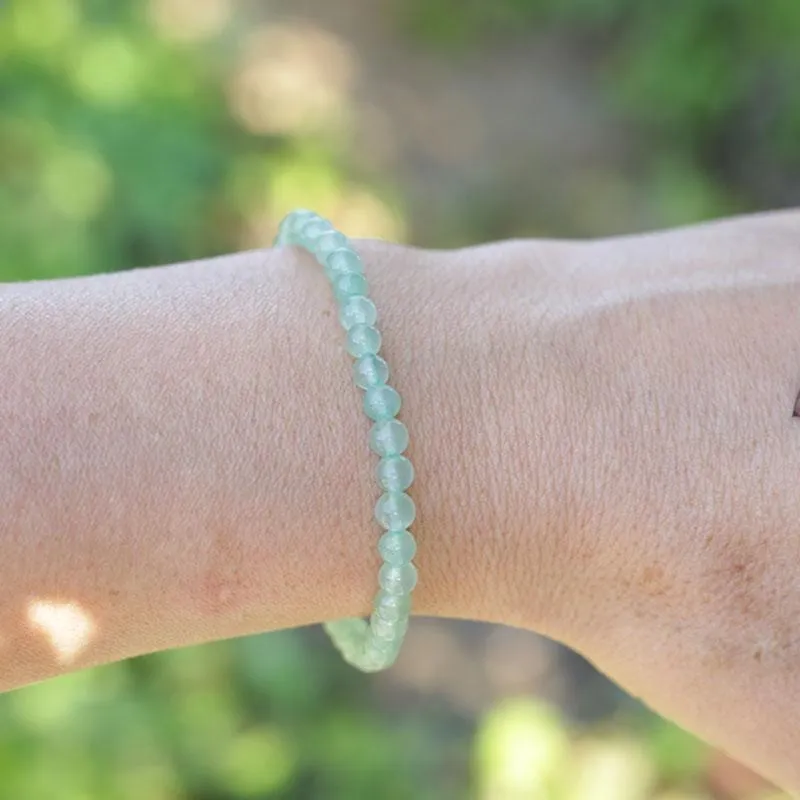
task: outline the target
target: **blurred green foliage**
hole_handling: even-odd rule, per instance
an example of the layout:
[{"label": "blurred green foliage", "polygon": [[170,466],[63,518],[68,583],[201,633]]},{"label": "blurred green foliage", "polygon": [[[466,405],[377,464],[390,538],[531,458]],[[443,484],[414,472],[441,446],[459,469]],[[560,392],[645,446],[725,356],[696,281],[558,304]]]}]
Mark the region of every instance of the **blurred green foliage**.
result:
[{"label": "blurred green foliage", "polygon": [[483,42],[510,41],[533,34],[556,40],[591,71],[609,107],[647,143],[632,154],[656,199],[660,225],[682,224],[717,216],[800,203],[800,59],[800,5],[794,0],[769,0],[759,4],[744,0],[674,0],[668,3],[613,0],[401,0],[395,4],[398,23],[433,48],[459,54]]},{"label": "blurred green foliage", "polygon": [[[343,666],[321,636],[287,632],[152,656],[47,682],[0,698],[0,797],[16,800],[234,800],[241,798],[436,799],[476,797],[486,800],[638,800],[658,796],[702,800],[707,749],[672,726],[646,719],[604,731],[571,731],[555,713],[529,699],[509,700],[477,721],[433,711],[382,710],[376,684]],[[330,139],[313,131],[255,133],[232,114],[225,81],[237,33],[236,19],[200,45],[157,35],[142,3],[113,0],[8,0],[0,6],[0,280],[64,276],[207,256],[240,247],[242,230],[265,212],[267,229],[281,210],[313,200],[334,205],[341,194],[373,213],[391,187],[362,186]],[[794,0],[677,0],[668,4],[613,0],[405,0],[394,5],[395,22],[413,38],[450,56],[487,38],[512,37],[531,31],[558,37],[594,70],[609,104],[650,143],[637,156],[661,193],[663,223],[797,201],[800,172],[800,5]],[[489,238],[496,232],[488,221],[469,220],[471,238]]]}]

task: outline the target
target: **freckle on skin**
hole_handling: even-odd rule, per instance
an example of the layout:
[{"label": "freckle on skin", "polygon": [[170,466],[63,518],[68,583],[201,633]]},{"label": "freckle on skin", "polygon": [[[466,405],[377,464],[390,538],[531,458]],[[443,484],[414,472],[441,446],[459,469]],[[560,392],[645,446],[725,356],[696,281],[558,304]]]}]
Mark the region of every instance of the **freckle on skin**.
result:
[{"label": "freckle on skin", "polygon": [[644,568],[641,576],[640,583],[643,589],[651,596],[658,596],[666,594],[669,588],[669,583],[666,577],[662,566],[658,564],[652,564]]}]

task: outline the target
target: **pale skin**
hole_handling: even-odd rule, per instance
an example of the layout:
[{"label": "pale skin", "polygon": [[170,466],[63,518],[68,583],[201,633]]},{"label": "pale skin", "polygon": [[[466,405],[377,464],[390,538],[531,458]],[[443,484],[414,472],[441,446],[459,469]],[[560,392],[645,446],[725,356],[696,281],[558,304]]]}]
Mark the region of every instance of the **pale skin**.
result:
[{"label": "pale skin", "polygon": [[[512,241],[456,251],[424,251],[372,241],[357,242],[367,268],[415,462],[419,582],[414,613],[485,620],[537,630],[573,646],[642,700],[791,790],[800,790],[800,490],[800,419],[792,415],[800,384],[800,214],[783,212],[640,236],[586,242]],[[296,249],[276,249],[134,272],[0,286],[0,503],[0,688],[9,690],[65,672],[152,651],[367,612],[376,587],[373,458],[328,287],[312,259]]]}]

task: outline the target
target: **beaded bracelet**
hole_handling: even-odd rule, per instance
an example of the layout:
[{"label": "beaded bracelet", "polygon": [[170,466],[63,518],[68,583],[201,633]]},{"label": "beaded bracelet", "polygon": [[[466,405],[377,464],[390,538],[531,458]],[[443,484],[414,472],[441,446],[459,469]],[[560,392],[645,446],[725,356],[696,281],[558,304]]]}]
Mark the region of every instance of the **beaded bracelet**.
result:
[{"label": "beaded bracelet", "polygon": [[383,491],[375,507],[374,517],[385,531],[378,542],[378,549],[383,561],[378,578],[380,588],[375,598],[370,619],[350,618],[324,623],[324,628],[347,662],[365,672],[375,672],[389,667],[396,659],[407,628],[411,605],[411,594],[417,582],[417,571],[412,562],[416,549],[415,539],[408,529],[415,517],[415,504],[406,492],[415,477],[412,462],[403,455],[410,439],[406,426],[395,418],[401,407],[400,394],[388,384],[389,370],[386,361],[379,355],[381,336],[375,325],[377,317],[376,307],[370,299],[362,261],[346,237],[316,213],[302,209],[291,212],[281,222],[274,245],[299,245],[311,253],[324,269],[338,306],[340,323],[347,333],[346,349],[354,359],[353,375],[356,385],[364,391],[363,409],[373,423],[369,438],[370,447],[380,458],[376,471],[377,482]]}]

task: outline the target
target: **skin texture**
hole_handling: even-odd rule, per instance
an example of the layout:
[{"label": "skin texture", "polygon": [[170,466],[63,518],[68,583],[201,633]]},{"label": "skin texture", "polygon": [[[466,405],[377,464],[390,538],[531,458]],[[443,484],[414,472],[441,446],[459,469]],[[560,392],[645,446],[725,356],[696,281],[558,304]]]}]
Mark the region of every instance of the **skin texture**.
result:
[{"label": "skin texture", "polygon": [[[735,755],[789,789],[799,790],[800,653],[800,420],[793,414],[800,384],[800,215],[785,213],[738,219],[663,233],[590,242],[513,241],[456,251],[430,252],[370,241],[360,242],[394,378],[412,438],[420,577],[414,612],[504,623],[542,632],[573,646],[645,702]],[[108,275],[0,287],[0,414],[5,430],[0,456],[0,665],[0,689],[10,689],[64,672],[165,648],[367,612],[379,567],[371,512],[376,496],[367,432],[329,291],[317,266],[301,251],[282,249]]]}]

